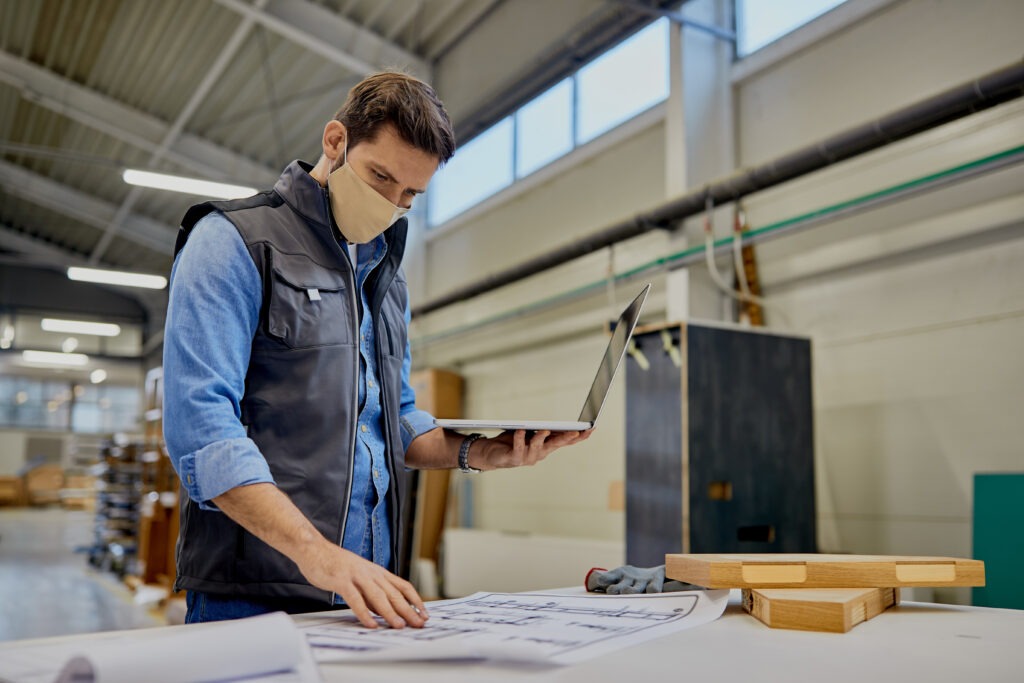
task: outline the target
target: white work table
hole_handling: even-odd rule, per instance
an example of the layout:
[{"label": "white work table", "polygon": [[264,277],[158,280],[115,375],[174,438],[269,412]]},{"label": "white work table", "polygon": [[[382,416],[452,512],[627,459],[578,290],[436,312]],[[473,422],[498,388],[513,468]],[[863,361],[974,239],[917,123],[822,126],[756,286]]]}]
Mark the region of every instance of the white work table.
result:
[{"label": "white work table", "polygon": [[[417,683],[473,681],[560,681],[576,683],[613,682],[750,680],[759,683],[806,681],[833,683],[877,683],[882,681],[969,682],[1024,682],[1024,611],[905,602],[843,634],[771,629],[741,610],[739,591],[733,591],[724,615],[716,621],[571,666],[559,667],[467,662],[429,662],[361,664],[325,664],[320,667],[324,681],[413,681]],[[103,638],[105,634],[89,634],[52,640],[86,642]],[[6,651],[18,650],[19,641],[0,644],[0,663]],[[298,626],[322,615],[295,616]],[[133,632],[122,632],[127,643]]]},{"label": "white work table", "polygon": [[569,667],[520,667],[513,665],[462,663],[417,663],[374,665],[322,665],[324,681],[414,681],[418,682],[499,681],[560,681],[576,683],[684,680],[688,681],[749,680],[758,683],[808,681],[831,683],[875,683],[883,681],[971,682],[1001,681],[1019,683],[1024,680],[1024,611],[905,602],[843,634],[771,629],[741,610],[739,591],[733,591],[725,614],[715,622]]}]

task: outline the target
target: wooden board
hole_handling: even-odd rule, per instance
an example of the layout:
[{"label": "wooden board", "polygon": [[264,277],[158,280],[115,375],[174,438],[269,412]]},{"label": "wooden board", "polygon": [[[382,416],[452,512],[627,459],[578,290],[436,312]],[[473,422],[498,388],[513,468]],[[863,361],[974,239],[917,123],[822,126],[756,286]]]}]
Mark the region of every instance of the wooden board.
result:
[{"label": "wooden board", "polygon": [[743,589],[743,606],[746,611],[770,627],[775,628],[845,633],[858,624],[874,617],[899,602],[899,588],[880,588],[810,589]]},{"label": "wooden board", "polygon": [[945,586],[984,586],[984,562],[969,559],[941,557],[805,554],[668,554],[666,558],[666,577],[710,588],[825,588]]},{"label": "wooden board", "polygon": [[[415,519],[413,523],[412,555],[414,559],[428,559],[437,564],[439,560],[440,539],[444,529],[450,479],[450,470],[423,470],[418,473]],[[410,384],[415,391],[417,407],[438,418],[458,419],[462,417],[463,379],[460,375],[446,370],[430,368],[410,373]]]}]

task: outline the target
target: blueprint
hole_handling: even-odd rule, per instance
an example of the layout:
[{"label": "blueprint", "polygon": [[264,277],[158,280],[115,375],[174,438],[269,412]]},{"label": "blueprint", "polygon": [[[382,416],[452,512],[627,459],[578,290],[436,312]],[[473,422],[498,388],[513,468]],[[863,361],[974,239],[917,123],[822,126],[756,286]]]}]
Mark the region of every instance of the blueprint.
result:
[{"label": "blueprint", "polygon": [[428,603],[430,619],[423,629],[363,628],[353,615],[326,617],[299,624],[318,662],[427,660],[434,659],[510,660],[557,664],[571,664],[716,620],[724,611],[729,594],[728,590],[621,596],[589,594],[527,593],[477,593],[465,598]]}]

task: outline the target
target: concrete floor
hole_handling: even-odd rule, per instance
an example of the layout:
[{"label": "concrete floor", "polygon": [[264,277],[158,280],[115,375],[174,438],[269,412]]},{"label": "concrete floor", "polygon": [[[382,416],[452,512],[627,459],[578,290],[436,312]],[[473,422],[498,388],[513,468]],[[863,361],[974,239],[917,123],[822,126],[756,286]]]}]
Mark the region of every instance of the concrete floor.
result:
[{"label": "concrete floor", "polygon": [[89,546],[92,540],[94,513],[53,508],[15,508],[0,511],[0,641],[92,632],[140,628],[162,625],[167,622],[150,613],[148,606],[134,604],[134,596],[115,575],[97,570],[90,566],[86,554],[74,549]]}]

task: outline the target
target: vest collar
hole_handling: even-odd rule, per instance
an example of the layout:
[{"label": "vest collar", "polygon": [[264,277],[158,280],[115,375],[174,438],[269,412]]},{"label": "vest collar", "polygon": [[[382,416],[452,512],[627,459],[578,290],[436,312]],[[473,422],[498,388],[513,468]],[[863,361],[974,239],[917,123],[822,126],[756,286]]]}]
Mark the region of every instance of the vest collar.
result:
[{"label": "vest collar", "polygon": [[310,173],[314,166],[301,160],[295,160],[286,167],[274,186],[274,191],[281,196],[290,207],[312,224],[333,231],[332,223],[327,192]]}]

